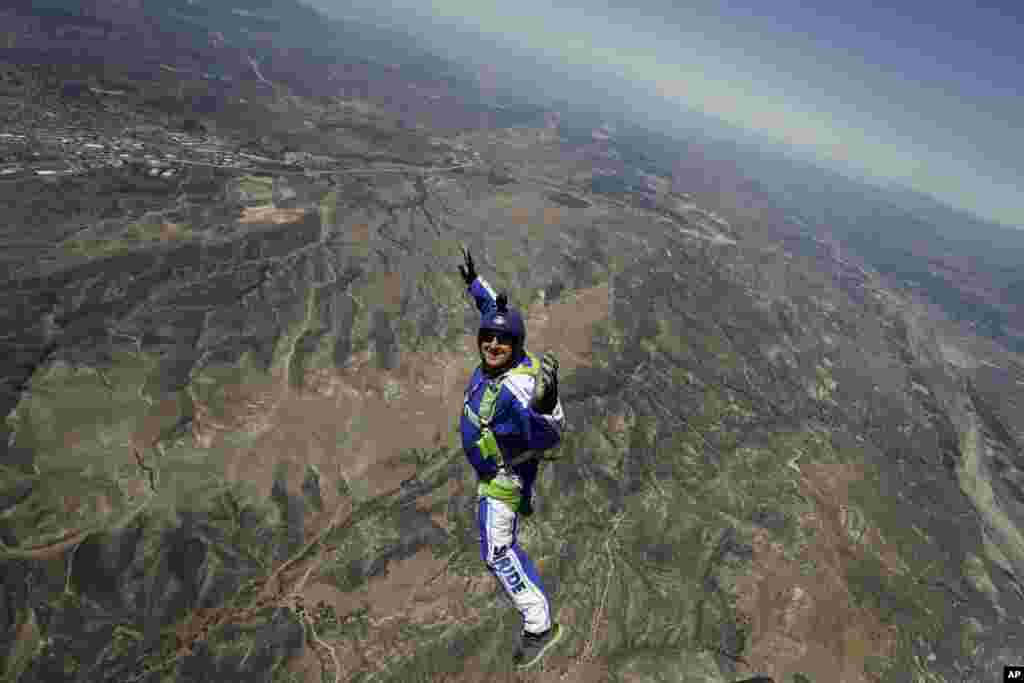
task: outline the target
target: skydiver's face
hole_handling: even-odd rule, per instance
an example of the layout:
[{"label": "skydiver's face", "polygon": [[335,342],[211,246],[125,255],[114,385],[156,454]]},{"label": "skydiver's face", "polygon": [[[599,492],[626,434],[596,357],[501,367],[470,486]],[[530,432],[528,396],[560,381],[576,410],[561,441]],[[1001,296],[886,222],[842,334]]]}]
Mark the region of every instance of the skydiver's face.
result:
[{"label": "skydiver's face", "polygon": [[484,362],[491,368],[500,368],[510,360],[513,350],[514,338],[503,334],[499,334],[489,331],[484,331],[480,333],[480,349]]}]

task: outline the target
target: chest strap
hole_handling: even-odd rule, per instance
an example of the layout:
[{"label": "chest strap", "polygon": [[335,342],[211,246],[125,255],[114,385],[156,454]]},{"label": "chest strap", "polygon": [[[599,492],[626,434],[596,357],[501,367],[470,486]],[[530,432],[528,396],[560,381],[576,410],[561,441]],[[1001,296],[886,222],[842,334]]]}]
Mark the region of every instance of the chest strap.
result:
[{"label": "chest strap", "polygon": [[474,412],[470,406],[468,400],[464,403],[464,414],[469,421],[480,430],[481,434],[476,443],[481,452],[482,458],[494,458],[500,467],[507,465],[514,465],[529,459],[533,454],[529,452],[523,454],[508,463],[504,462],[501,452],[491,427],[491,421],[495,413],[497,399],[506,378],[515,375],[529,375],[536,378],[539,371],[539,363],[536,357],[532,353],[526,352],[532,366],[526,367],[520,365],[503,374],[501,377],[487,380],[479,406],[478,411]]}]

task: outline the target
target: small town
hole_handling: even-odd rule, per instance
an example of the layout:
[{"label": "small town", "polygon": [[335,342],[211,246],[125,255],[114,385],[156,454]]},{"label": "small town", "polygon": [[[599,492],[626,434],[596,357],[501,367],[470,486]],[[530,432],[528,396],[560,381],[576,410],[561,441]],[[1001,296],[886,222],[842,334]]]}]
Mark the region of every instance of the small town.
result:
[{"label": "small town", "polygon": [[[94,130],[57,127],[18,132],[0,132],[0,181],[32,176],[55,177],[79,174],[107,168],[119,168],[127,165],[142,166],[146,175],[171,180],[179,174],[182,167],[193,165],[232,169],[244,172],[291,174],[344,172],[348,170],[341,161],[325,156],[299,152],[285,152],[280,160],[241,151],[230,141],[212,136],[170,132],[153,125],[133,127],[120,136]],[[480,153],[465,149],[449,152],[442,160],[449,166],[467,166],[481,162]]]}]

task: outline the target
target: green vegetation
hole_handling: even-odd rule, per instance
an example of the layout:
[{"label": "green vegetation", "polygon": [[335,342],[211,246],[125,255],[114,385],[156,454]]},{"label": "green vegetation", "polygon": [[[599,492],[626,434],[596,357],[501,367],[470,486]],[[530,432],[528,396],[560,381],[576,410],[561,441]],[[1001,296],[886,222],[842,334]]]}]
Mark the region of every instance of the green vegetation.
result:
[{"label": "green vegetation", "polygon": [[810,392],[817,401],[835,403],[833,395],[838,385],[833,378],[830,367],[823,365],[818,365],[815,370],[816,381],[812,387]]},{"label": "green vegetation", "polygon": [[521,276],[530,271],[531,259],[531,252],[523,248],[520,239],[509,237],[495,237],[492,246],[496,266],[496,270],[491,280],[494,285],[500,289],[510,291],[510,299],[526,285]]},{"label": "green vegetation", "polygon": [[112,654],[116,657],[121,657],[132,647],[143,639],[143,635],[137,630],[123,624],[119,624],[114,627],[112,637]]},{"label": "green vegetation", "polygon": [[273,177],[265,176],[246,175],[238,180],[238,188],[246,194],[253,203],[262,204],[268,204],[272,201]]},{"label": "green vegetation", "polygon": [[328,558],[322,571],[329,581],[342,591],[350,591],[365,583],[365,573],[372,565],[373,561],[400,538],[397,516],[394,512],[383,511],[347,528],[344,533],[331,538],[332,546],[336,539],[337,545]]},{"label": "green vegetation", "polygon": [[960,628],[959,637],[960,655],[966,658],[973,658],[977,656],[980,646],[979,637],[985,635],[985,628],[978,620],[972,617],[968,617],[963,622]]},{"label": "green vegetation", "polygon": [[160,243],[172,243],[190,240],[196,235],[192,227],[186,224],[165,223],[157,219],[150,219],[130,224],[118,236],[74,239],[62,243],[62,248],[74,255],[92,258],[103,258],[126,252],[139,247]]},{"label": "green vegetation", "polygon": [[659,351],[669,354],[672,358],[681,360],[690,357],[691,350],[685,336],[677,329],[677,325],[665,319],[658,319],[657,324],[658,331],[654,339],[644,339],[640,344],[650,355]]},{"label": "green vegetation", "polygon": [[[103,369],[55,363],[37,372],[30,381],[31,390],[6,420],[17,445],[31,449],[36,455],[37,470],[32,480],[34,491],[17,509],[10,522],[24,545],[40,545],[64,538],[72,530],[83,531],[97,528],[116,517],[115,511],[127,509],[142,502],[122,488],[122,483],[138,474],[138,467],[133,460],[128,447],[132,433],[151,410],[152,378],[157,366],[157,358],[144,354],[120,354],[112,366]],[[177,417],[168,414],[166,418],[155,416],[160,430],[170,429]],[[65,505],[64,500],[81,498],[79,506]],[[181,397],[178,409],[188,410],[187,401]]]},{"label": "green vegetation", "polygon": [[[514,610],[504,610],[504,614],[495,617],[503,623],[497,629],[492,621],[472,623],[465,625],[414,626],[406,629],[406,641],[417,643],[417,652],[408,659],[395,658],[383,664],[383,670],[372,676],[372,680],[399,683],[431,683],[462,672],[465,665],[465,653],[471,652],[482,658],[485,670],[497,674],[501,669],[501,664],[508,659],[506,635]],[[354,682],[371,680],[370,676],[360,674],[353,678]]]},{"label": "green vegetation", "polygon": [[917,641],[930,642],[939,639],[947,626],[952,623],[951,604],[942,586],[943,568],[938,562],[926,560],[929,554],[921,549],[922,538],[901,516],[895,501],[881,493],[880,471],[872,466],[865,477],[851,485],[850,498],[861,510],[869,524],[878,529],[885,542],[895,550],[903,566],[894,576],[883,567],[877,554],[871,553],[849,564],[847,580],[858,604],[870,607],[880,613],[883,623],[898,625],[898,645],[895,655],[884,663],[885,680],[898,680],[900,675],[912,670],[923,676],[930,675],[915,653]]},{"label": "green vegetation", "polygon": [[301,348],[307,336],[322,335],[325,331],[320,313],[320,289],[310,286],[305,295],[302,317],[290,326],[278,339],[273,356],[271,371],[284,373],[290,386],[299,387],[303,384],[309,353]]},{"label": "green vegetation", "polygon": [[16,621],[17,627],[15,632],[22,636],[13,642],[13,650],[9,653],[7,662],[3,669],[4,680],[16,682],[29,664],[43,646],[40,630],[34,608],[28,608],[20,611]]},{"label": "green vegetation", "polygon": [[974,554],[969,554],[963,562],[962,572],[965,578],[972,587],[977,591],[989,597],[993,604],[998,605],[998,591],[991,578],[987,570],[985,561],[980,557]]},{"label": "green vegetation", "polygon": [[337,191],[331,191],[320,200],[320,208],[321,226],[326,230],[332,230],[335,226],[337,211],[337,203],[338,195]]},{"label": "green vegetation", "polygon": [[463,323],[466,307],[470,305],[467,301],[461,280],[448,273],[431,269],[422,273],[417,283],[419,289],[429,301],[426,305],[437,310],[441,330],[444,334],[443,338],[427,339],[406,337],[402,340],[411,342],[411,348],[435,351],[450,350],[456,347],[460,337],[464,332]]},{"label": "green vegetation", "polygon": [[186,390],[192,401],[202,403],[210,413],[210,418],[216,421],[223,421],[227,416],[225,403],[229,398],[229,387],[261,383],[267,379],[267,374],[250,352],[245,352],[234,365],[228,366],[223,365],[207,366],[195,372]]},{"label": "green vegetation", "polygon": [[[167,550],[162,532],[178,523],[178,511],[205,512],[229,544],[209,546],[203,572],[215,579],[240,557],[266,569],[269,557],[259,527],[280,527],[281,519],[263,492],[224,482],[222,456],[232,449],[247,447],[246,434],[236,434],[217,451],[198,449],[190,434],[178,430],[182,420],[193,415],[193,397],[205,395],[217,400],[228,380],[245,377],[245,368],[207,369],[188,390],[165,398],[157,393],[159,357],[143,353],[119,353],[104,367],[75,366],[56,362],[37,371],[30,381],[30,390],[6,420],[17,446],[31,449],[36,455],[34,471],[25,474],[5,465],[0,470],[3,486],[23,481],[33,486],[30,493],[20,504],[5,512],[5,520],[19,544],[2,548],[0,555],[7,558],[30,557],[40,560],[39,549],[68,539],[71,553],[50,555],[41,566],[50,573],[50,608],[77,613],[83,602],[71,570],[78,545],[91,539],[102,543],[132,523],[144,531],[135,552],[141,558],[147,575],[156,575]],[[8,681],[15,668],[22,669],[35,651],[52,636],[45,629],[63,628],[60,617],[41,629],[31,611],[21,616],[27,637],[7,666]],[[137,624],[119,623],[112,631],[110,656],[129,651],[141,637]],[[169,644],[150,654],[142,666],[161,670],[174,660],[175,643],[172,631]],[[74,652],[58,653],[66,670],[76,671],[80,663]],[[250,515],[243,525],[242,513]]]},{"label": "green vegetation", "polygon": [[593,325],[594,344],[603,351],[595,360],[599,367],[608,368],[613,357],[620,355],[623,351],[627,340],[625,331],[610,320],[601,320]]},{"label": "green vegetation", "polygon": [[365,297],[365,293],[359,284],[355,284],[350,287],[351,297],[355,304],[355,310],[349,331],[349,335],[352,354],[358,354],[364,352],[369,348],[370,341],[372,301],[368,301]]},{"label": "green vegetation", "polygon": [[[179,423],[193,414],[193,399],[210,399],[216,415],[224,379],[244,376],[244,368],[207,370],[186,390],[164,400],[154,395],[158,358],[142,353],[122,353],[106,368],[77,367],[56,363],[37,372],[31,381],[31,390],[7,419],[16,444],[36,452],[36,472],[28,476],[4,469],[4,481],[27,478],[33,486],[32,493],[7,516],[20,545],[4,551],[9,554],[60,540],[76,532],[99,534],[119,528],[140,517],[150,523],[173,519],[176,509],[218,509],[220,496],[233,487],[243,499],[264,500],[265,492],[244,492],[225,483],[219,454],[198,449],[190,434],[177,431]],[[238,434],[234,442],[226,440],[224,449],[245,448],[246,434]],[[151,552],[159,556],[159,536],[147,537]],[[146,440],[135,441],[143,433]]]}]

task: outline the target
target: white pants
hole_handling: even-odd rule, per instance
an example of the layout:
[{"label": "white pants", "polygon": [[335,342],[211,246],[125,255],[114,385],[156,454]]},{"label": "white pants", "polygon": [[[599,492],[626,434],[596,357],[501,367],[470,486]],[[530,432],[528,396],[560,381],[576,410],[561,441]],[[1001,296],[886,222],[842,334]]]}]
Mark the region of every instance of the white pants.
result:
[{"label": "white pants", "polygon": [[481,496],[478,503],[478,516],[481,557],[491,571],[498,579],[506,593],[522,616],[524,631],[537,634],[547,631],[551,626],[550,605],[534,566],[526,554],[518,545],[516,539],[518,516],[509,506],[500,501]]}]

